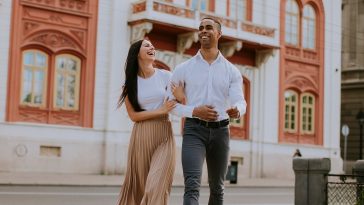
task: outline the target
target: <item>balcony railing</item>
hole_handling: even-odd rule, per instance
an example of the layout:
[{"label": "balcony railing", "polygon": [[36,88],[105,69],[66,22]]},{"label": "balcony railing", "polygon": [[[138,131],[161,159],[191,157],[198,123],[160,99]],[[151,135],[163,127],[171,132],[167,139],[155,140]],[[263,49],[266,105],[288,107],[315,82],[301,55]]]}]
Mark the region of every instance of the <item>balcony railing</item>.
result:
[{"label": "balcony railing", "polygon": [[[251,35],[250,40],[254,41],[256,37],[267,37],[266,41],[269,44],[277,44],[279,38],[275,38],[276,29],[261,25],[255,24],[251,22],[243,21],[235,19],[225,16],[220,16],[214,13],[201,11],[192,9],[181,5],[155,0],[142,0],[132,4],[132,16],[140,15],[146,12],[146,15],[142,18],[145,19],[152,18],[153,14],[155,15],[160,14],[167,14],[176,17],[196,22],[199,22],[201,18],[211,16],[219,19],[224,27],[226,28],[227,32],[224,32],[224,35],[235,37],[239,39],[244,39],[243,34],[241,34],[239,38],[239,33],[247,33]],[[184,25],[179,25],[191,28],[195,28],[196,23],[189,22]],[[163,18],[164,23],[168,23],[175,24],[175,22],[169,18]],[[256,42],[260,44],[264,44],[264,42]]]}]

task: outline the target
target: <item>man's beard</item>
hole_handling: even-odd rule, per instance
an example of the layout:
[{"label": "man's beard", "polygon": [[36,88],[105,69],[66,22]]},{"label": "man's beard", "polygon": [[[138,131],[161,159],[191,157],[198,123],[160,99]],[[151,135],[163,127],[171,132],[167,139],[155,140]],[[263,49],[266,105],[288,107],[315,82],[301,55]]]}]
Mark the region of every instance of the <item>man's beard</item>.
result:
[{"label": "man's beard", "polygon": [[204,48],[208,48],[206,49],[212,48],[212,44],[213,44],[210,40],[207,42],[203,42],[203,40],[200,40],[201,47]]}]

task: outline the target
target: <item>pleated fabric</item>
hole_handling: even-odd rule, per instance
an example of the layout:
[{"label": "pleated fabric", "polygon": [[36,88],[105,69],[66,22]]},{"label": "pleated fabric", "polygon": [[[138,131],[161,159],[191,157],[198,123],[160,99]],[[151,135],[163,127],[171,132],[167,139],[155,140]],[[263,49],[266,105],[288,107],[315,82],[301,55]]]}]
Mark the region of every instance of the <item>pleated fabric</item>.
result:
[{"label": "pleated fabric", "polygon": [[135,123],[132,132],[129,146],[128,155],[127,169],[124,182],[121,191],[117,205],[167,205],[171,189],[175,165],[175,142],[173,136],[172,127],[167,115],[160,118],[138,122]]}]

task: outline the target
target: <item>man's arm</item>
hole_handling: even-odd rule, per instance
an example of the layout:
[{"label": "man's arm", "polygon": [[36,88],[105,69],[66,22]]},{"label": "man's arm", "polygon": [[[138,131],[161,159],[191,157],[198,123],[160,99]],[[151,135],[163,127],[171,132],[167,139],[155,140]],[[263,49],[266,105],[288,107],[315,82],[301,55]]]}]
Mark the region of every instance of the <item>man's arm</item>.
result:
[{"label": "man's arm", "polygon": [[[213,107],[205,105],[199,106],[198,107],[185,105],[180,102],[176,104],[176,106],[171,112],[171,113],[180,117],[187,117],[191,118],[194,117],[202,119],[208,121],[216,121],[218,117],[217,113],[214,109]],[[172,92],[172,84],[178,85],[185,84],[184,73],[182,72],[184,72],[183,68],[177,66],[175,70],[172,75],[171,82],[167,89],[167,95],[168,99],[175,99],[175,97]],[[185,93],[187,99],[188,101],[188,98],[187,93]]]},{"label": "man's arm", "polygon": [[[230,117],[240,118],[244,113],[245,115],[246,109],[246,102],[244,98],[244,95],[242,87],[243,85],[243,79],[239,71],[235,68],[234,67],[229,88],[229,98],[232,108],[227,111]],[[237,115],[236,112],[240,112]]]},{"label": "man's arm", "polygon": [[[170,84],[167,89],[167,98],[170,99],[176,99],[172,92],[172,84],[178,85],[183,83],[184,85],[184,71],[183,67],[177,66],[173,72]],[[171,113],[180,117],[192,117],[192,115],[194,107],[181,104],[182,103],[177,103],[176,107],[171,111]],[[187,97],[186,93],[185,94]]]}]

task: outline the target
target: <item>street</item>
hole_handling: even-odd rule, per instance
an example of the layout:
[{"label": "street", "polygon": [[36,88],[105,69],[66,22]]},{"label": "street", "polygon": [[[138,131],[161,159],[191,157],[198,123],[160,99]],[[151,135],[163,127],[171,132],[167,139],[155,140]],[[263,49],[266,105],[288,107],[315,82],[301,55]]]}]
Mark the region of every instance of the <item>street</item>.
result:
[{"label": "street", "polygon": [[[0,185],[0,205],[74,205],[115,205],[120,188],[115,186],[36,186]],[[225,191],[225,205],[292,205],[294,202],[294,191],[293,187],[227,187]],[[170,205],[182,205],[183,187],[173,187],[170,199]],[[201,205],[206,205],[208,200],[208,190],[205,186],[201,191],[200,202]]]}]

